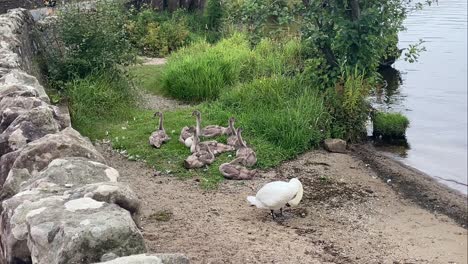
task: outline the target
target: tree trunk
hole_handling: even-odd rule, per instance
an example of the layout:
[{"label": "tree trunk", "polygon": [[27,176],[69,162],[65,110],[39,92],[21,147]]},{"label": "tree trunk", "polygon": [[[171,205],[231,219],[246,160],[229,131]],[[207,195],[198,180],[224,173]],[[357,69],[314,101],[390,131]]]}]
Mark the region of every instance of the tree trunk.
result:
[{"label": "tree trunk", "polygon": [[359,0],[350,0],[351,12],[352,21],[358,21],[360,18],[360,11]]}]

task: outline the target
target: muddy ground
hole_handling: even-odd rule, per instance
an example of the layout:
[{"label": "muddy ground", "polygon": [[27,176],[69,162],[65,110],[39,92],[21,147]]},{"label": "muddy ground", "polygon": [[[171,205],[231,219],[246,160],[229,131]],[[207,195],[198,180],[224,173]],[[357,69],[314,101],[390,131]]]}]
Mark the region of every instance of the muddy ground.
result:
[{"label": "muddy ground", "polygon": [[[121,181],[127,182],[138,194],[143,203],[142,228],[149,250],[153,252],[180,252],[188,255],[193,263],[467,263],[467,230],[445,215],[428,211],[413,201],[399,194],[392,186],[381,179],[371,167],[352,155],[316,151],[310,152],[273,170],[261,173],[256,179],[249,181],[224,181],[217,190],[205,191],[199,187],[199,179],[182,180],[168,176],[154,176],[154,171],[143,163],[129,161],[112,151],[105,144],[98,147],[111,165],[121,172]],[[286,180],[297,176],[304,184],[305,196],[299,207],[285,209],[285,216],[274,222],[268,212],[248,206],[245,196],[254,194],[265,183],[275,180]]]}]

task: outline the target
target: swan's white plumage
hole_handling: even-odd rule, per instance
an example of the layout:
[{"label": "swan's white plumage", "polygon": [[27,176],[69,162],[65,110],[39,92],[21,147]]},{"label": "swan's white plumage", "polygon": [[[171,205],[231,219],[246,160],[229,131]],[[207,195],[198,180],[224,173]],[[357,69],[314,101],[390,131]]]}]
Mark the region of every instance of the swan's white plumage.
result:
[{"label": "swan's white plumage", "polygon": [[289,202],[294,199],[296,195],[300,193],[302,198],[302,185],[298,179],[294,178],[288,182],[280,181],[271,182],[263,186],[257,193],[255,197],[251,196],[247,197],[247,199],[250,203],[258,208],[264,209],[277,210],[285,206]]},{"label": "swan's white plumage", "polygon": [[190,136],[192,137],[187,137],[189,138],[185,139],[184,143],[187,148],[191,148],[193,141],[193,136]]}]

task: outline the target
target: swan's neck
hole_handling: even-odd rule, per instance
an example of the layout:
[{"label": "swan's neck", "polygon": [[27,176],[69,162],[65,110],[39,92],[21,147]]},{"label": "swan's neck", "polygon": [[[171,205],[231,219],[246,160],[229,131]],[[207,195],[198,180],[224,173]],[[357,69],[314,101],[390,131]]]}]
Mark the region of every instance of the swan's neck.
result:
[{"label": "swan's neck", "polygon": [[195,146],[195,150],[197,150],[199,142],[199,139],[197,131],[195,130],[193,137],[193,142],[191,143]]},{"label": "swan's neck", "polygon": [[159,119],[159,130],[164,130],[163,125],[163,115],[161,115]]},{"label": "swan's neck", "polygon": [[234,121],[230,121],[229,123],[229,127],[230,129],[232,134],[236,136],[237,136],[237,132],[234,127]]},{"label": "swan's neck", "polygon": [[237,158],[233,160],[230,162],[229,163],[229,164],[236,165],[241,165],[243,158],[241,157],[239,158]]},{"label": "swan's neck", "polygon": [[242,147],[247,147],[245,143],[242,139],[241,132],[239,132],[241,131],[237,132],[237,136],[239,143]]},{"label": "swan's neck", "polygon": [[201,133],[201,117],[197,116],[196,117],[196,131],[198,135]]},{"label": "swan's neck", "polygon": [[303,195],[303,189],[302,184],[299,184],[297,193],[296,194],[295,198],[288,202],[288,204],[292,206],[293,207],[298,205],[302,199]]}]

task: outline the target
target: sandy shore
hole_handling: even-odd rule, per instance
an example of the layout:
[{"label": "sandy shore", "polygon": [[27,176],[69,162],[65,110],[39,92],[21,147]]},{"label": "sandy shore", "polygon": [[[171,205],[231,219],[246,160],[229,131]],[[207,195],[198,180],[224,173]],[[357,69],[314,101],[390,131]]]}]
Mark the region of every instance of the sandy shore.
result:
[{"label": "sandy shore", "polygon": [[[317,151],[309,152],[270,171],[265,172],[252,181],[225,181],[215,191],[205,191],[199,188],[199,179],[180,180],[175,177],[155,176],[153,170],[143,163],[128,161],[111,151],[108,146],[98,146],[111,165],[121,172],[121,181],[128,182],[143,201],[143,233],[150,251],[157,252],[179,252],[187,254],[194,263],[467,263],[467,230],[463,227],[461,201],[464,201],[466,214],[466,198],[445,188],[434,183],[418,185],[416,174],[407,177],[405,172],[390,164],[391,170],[375,169],[384,158],[373,162],[361,152],[365,149],[357,149],[352,154],[340,154]],[[305,195],[299,207],[286,209],[285,216],[277,221],[273,221],[268,213],[248,206],[245,197],[253,194],[265,183],[274,180],[284,180],[296,176],[304,183]],[[393,176],[391,183],[385,182],[393,170],[399,171],[399,177]],[[416,183],[418,187],[412,189],[403,185]],[[411,190],[422,191],[417,195],[411,195]],[[446,206],[457,209],[443,209],[436,206]],[[426,192],[429,198],[420,200],[417,197],[425,197]]]}]

